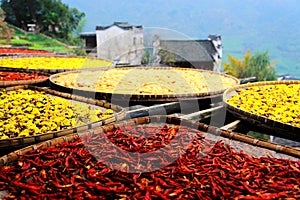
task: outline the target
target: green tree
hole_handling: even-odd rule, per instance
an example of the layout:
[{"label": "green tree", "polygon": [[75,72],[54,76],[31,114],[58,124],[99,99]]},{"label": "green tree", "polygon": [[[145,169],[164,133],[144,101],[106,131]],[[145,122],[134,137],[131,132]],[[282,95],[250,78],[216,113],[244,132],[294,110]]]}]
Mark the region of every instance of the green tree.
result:
[{"label": "green tree", "polygon": [[239,78],[256,77],[258,81],[264,81],[275,80],[276,78],[276,71],[275,62],[271,62],[269,56],[268,52],[263,52],[265,53],[258,52],[253,55],[252,56],[250,51],[249,49],[245,55],[244,53],[243,60],[239,60],[238,58],[234,57],[229,54],[227,54],[228,59],[228,63],[223,62],[224,70],[226,72],[229,74]]},{"label": "green tree", "polygon": [[13,36],[14,32],[14,30],[8,27],[7,23],[5,21],[5,14],[1,8],[0,9],[0,39],[5,39],[7,44],[8,43],[9,43],[12,36]]},{"label": "green tree", "polygon": [[86,18],[84,18],[79,21],[78,25],[72,33],[72,44],[76,45],[80,47],[84,47],[85,45],[85,40],[81,38],[79,34],[82,32],[86,22]]},{"label": "green tree", "polygon": [[234,76],[239,78],[243,78],[247,77],[248,66],[249,60],[251,56],[251,53],[249,49],[245,55],[244,53],[243,60],[239,60],[238,58],[234,57],[229,54],[227,54],[228,59],[229,63],[223,63],[224,68],[224,72],[225,71],[230,74]]},{"label": "green tree", "polygon": [[270,55],[266,52],[264,53],[256,53],[254,56],[253,55],[249,61],[248,67],[247,74],[248,77],[255,76],[260,81],[264,81],[275,80],[276,78],[275,62],[271,62],[269,56]]},{"label": "green tree", "polygon": [[36,24],[37,30],[48,35],[52,36],[56,38],[60,38],[64,41],[71,41],[72,34],[76,29],[80,21],[85,17],[85,13],[81,12],[75,8],[70,8],[59,0],[2,0],[1,6],[6,13],[6,21],[16,26],[25,30],[27,29],[27,25],[32,23]]},{"label": "green tree", "polygon": [[173,53],[169,51],[163,49],[159,51],[159,54],[161,58],[161,63],[171,66],[175,66],[176,61],[175,56],[177,56]]}]

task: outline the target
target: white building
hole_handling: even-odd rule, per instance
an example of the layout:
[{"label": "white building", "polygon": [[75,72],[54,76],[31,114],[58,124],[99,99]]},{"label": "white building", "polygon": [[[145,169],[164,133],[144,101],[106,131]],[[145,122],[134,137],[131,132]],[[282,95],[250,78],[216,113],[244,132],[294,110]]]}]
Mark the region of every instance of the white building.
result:
[{"label": "white building", "polygon": [[97,58],[101,58],[115,61],[120,64],[140,65],[142,60],[143,52],[143,26],[134,26],[130,25],[126,22],[115,22],[109,26],[97,26],[96,29]]},{"label": "white building", "polygon": [[[144,33],[143,26],[135,26],[131,25],[126,22],[115,22],[109,26],[96,26],[96,32],[89,32],[81,33],[80,35],[85,41],[85,49],[89,56],[96,57],[113,61],[120,65],[141,65],[145,48],[144,45],[144,36],[147,40],[147,33]],[[205,69],[215,71],[220,71],[222,58],[222,45],[221,36],[217,35],[209,35],[207,40],[193,40],[189,39],[185,40],[175,40],[161,39],[158,35],[153,37],[153,53],[152,51],[153,60],[151,64],[155,64],[174,65],[184,67],[193,67],[201,69]],[[170,63],[162,57],[161,50],[169,52],[174,56],[174,63]]]}]

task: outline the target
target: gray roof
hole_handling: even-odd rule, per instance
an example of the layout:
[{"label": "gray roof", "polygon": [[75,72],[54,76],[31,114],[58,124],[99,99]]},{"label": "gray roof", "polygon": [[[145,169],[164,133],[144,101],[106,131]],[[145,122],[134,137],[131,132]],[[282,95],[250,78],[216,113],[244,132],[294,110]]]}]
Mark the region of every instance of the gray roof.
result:
[{"label": "gray roof", "polygon": [[88,37],[95,36],[96,38],[96,32],[83,32],[79,34],[81,37]]},{"label": "gray roof", "polygon": [[212,41],[208,40],[160,40],[160,49],[163,50],[167,51],[175,55],[176,62],[177,61],[181,61],[198,62],[207,61],[214,62],[212,55],[216,53],[216,50],[212,43]]},{"label": "gray roof", "polygon": [[291,76],[288,74],[284,75],[282,75],[277,78],[279,80],[300,80],[300,78],[294,77],[296,76]]},{"label": "gray roof", "polygon": [[107,26],[96,26],[96,30],[104,30],[109,28],[113,26],[116,26],[122,29],[127,30],[133,29],[133,27],[138,28],[142,28],[142,26],[141,25],[137,26],[134,26],[127,23],[129,22],[115,22],[111,25]]}]

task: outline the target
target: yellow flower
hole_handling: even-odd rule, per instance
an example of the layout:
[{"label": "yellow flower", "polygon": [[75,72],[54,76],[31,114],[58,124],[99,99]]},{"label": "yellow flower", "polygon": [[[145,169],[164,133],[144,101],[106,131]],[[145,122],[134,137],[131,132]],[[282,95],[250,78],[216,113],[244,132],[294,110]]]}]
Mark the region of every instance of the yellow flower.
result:
[{"label": "yellow flower", "polygon": [[9,137],[7,135],[3,134],[1,135],[0,133],[0,137],[1,141],[3,139],[9,139]]},{"label": "yellow flower", "polygon": [[288,84],[290,85],[282,84],[275,85],[255,86],[239,90],[237,95],[236,93],[230,98],[226,101],[231,105],[254,114],[284,123],[300,127],[300,84]]},{"label": "yellow flower", "polygon": [[[103,112],[99,109],[92,109],[91,105],[79,102],[75,103],[69,100],[63,98],[47,95],[46,93],[27,89],[25,90],[21,89],[15,91],[7,92],[3,88],[0,92],[1,96],[0,101],[0,132],[6,136],[0,136],[0,138],[10,138],[27,136],[46,133],[51,131],[55,131],[70,127],[74,127],[80,125],[94,121],[98,121],[102,118]],[[110,116],[107,112],[105,116]]]},{"label": "yellow flower", "polygon": [[113,64],[112,62],[103,60],[101,59],[95,59],[76,57],[62,58],[64,57],[34,57],[30,58],[4,58],[0,59],[0,66],[10,67],[15,68],[39,69],[69,69],[90,68],[95,68],[105,66],[112,66]]}]

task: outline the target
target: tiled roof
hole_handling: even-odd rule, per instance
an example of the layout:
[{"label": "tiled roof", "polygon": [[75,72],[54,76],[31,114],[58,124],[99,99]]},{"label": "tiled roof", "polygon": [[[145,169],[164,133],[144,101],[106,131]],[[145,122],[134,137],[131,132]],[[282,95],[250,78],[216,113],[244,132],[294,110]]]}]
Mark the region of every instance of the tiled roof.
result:
[{"label": "tiled roof", "polygon": [[83,32],[79,34],[81,37],[94,36],[96,37],[96,32]]},{"label": "tiled roof", "polygon": [[199,62],[200,61],[207,61],[214,62],[212,55],[216,53],[216,50],[212,43],[212,41],[208,40],[160,40],[160,49],[163,50],[167,51],[174,54],[175,56],[176,61],[187,61],[191,62],[195,61]]},{"label": "tiled roof", "polygon": [[138,28],[142,28],[142,26],[141,25],[137,26],[135,26],[131,25],[126,22],[115,22],[111,25],[107,26],[96,26],[96,30],[104,30],[109,28],[113,26],[116,26],[120,28],[125,30],[129,30],[133,28],[133,27]]},{"label": "tiled roof", "polygon": [[300,79],[293,76],[291,76],[287,74],[288,75],[282,75],[278,77],[278,80],[300,80]]}]

